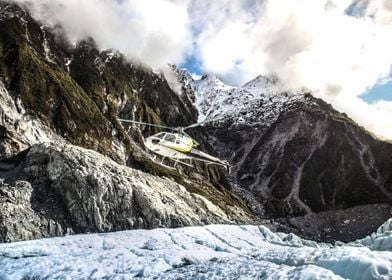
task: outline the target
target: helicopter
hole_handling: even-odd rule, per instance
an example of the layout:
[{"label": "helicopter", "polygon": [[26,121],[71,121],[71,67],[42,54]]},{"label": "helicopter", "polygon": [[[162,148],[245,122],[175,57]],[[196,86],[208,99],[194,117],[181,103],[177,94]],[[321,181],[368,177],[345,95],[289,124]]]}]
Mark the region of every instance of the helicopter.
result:
[{"label": "helicopter", "polygon": [[146,138],[143,138],[144,145],[153,155],[152,160],[159,164],[172,169],[178,169],[178,164],[190,167],[194,167],[193,163],[196,161],[204,163],[208,165],[214,165],[226,167],[229,172],[231,166],[230,166],[229,162],[210,155],[195,148],[200,144],[185,132],[185,131],[189,129],[204,125],[204,124],[220,120],[222,118],[215,118],[213,119],[207,120],[184,127],[171,127],[133,120],[123,119],[117,119],[121,122],[156,127],[171,131],[160,132]]}]

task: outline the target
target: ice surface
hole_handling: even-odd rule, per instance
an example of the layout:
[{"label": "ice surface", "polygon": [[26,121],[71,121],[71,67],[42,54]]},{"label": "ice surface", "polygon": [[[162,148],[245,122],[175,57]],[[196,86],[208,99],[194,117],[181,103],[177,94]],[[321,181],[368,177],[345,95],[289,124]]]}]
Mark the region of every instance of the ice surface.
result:
[{"label": "ice surface", "polygon": [[190,227],[174,229],[137,230],[112,233],[79,235],[0,245],[0,279],[22,279],[26,277],[42,279],[131,279],[135,278],[156,279],[362,279],[392,279],[392,251],[377,251],[381,248],[372,241],[381,238],[392,238],[391,220],[383,227],[389,230],[381,230],[370,237],[348,244],[339,244],[335,246],[304,240],[292,234],[274,233],[264,226],[211,225],[202,227]]},{"label": "ice surface", "polygon": [[352,243],[355,244],[359,244],[367,247],[375,251],[392,251],[392,218],[387,221],[381,226],[380,226],[376,232],[369,236],[361,240]]}]

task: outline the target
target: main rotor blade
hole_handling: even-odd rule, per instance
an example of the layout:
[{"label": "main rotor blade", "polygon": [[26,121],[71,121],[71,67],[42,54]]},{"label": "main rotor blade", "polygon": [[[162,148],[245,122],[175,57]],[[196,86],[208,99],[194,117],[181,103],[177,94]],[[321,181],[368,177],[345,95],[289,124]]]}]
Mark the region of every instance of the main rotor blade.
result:
[{"label": "main rotor blade", "polygon": [[123,122],[139,124],[144,125],[150,126],[157,127],[165,129],[169,129],[173,130],[176,129],[171,127],[160,125],[149,123],[137,121],[124,119],[117,119],[122,122]]},{"label": "main rotor blade", "polygon": [[184,127],[183,130],[185,130],[196,127],[201,126],[208,123],[224,119],[225,118],[219,117],[218,117],[211,119],[202,121],[202,122],[197,123]]}]

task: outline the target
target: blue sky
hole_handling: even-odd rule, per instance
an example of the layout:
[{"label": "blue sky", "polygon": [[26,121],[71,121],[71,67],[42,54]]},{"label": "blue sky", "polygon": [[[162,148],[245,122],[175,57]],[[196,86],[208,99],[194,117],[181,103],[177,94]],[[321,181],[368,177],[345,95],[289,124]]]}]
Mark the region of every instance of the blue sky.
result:
[{"label": "blue sky", "polygon": [[368,92],[361,96],[361,98],[365,101],[369,103],[373,103],[380,100],[391,101],[392,101],[392,79],[388,82],[383,84],[377,85],[370,89]]},{"label": "blue sky", "polygon": [[201,68],[200,62],[192,55],[187,57],[185,62],[179,66],[181,67],[179,68],[186,68],[189,72],[194,74],[201,75],[203,74],[203,72]]}]

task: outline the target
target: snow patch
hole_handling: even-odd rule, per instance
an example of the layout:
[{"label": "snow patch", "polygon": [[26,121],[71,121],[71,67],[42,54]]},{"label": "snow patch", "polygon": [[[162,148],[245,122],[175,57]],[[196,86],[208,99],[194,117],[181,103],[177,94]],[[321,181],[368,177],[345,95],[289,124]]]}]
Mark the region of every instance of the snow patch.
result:
[{"label": "snow patch", "polygon": [[51,52],[49,43],[47,39],[46,30],[44,29],[48,26],[42,25],[40,28],[42,32],[43,36],[43,43],[42,43],[44,51],[45,58],[48,62],[55,63],[54,59],[53,61],[53,56]]}]

